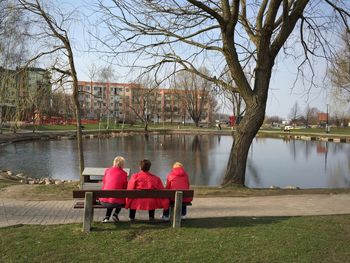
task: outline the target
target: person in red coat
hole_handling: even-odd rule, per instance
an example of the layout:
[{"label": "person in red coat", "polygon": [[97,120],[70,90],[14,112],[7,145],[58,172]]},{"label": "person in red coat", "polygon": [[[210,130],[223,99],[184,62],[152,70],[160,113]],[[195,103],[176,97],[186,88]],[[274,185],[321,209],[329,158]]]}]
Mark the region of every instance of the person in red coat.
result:
[{"label": "person in red coat", "polygon": [[[132,176],[128,183],[127,190],[137,189],[164,189],[163,183],[159,177],[150,173],[149,171],[151,166],[151,161],[145,159],[140,162],[140,167],[141,171],[133,175]],[[136,210],[149,210],[149,220],[153,220],[155,213],[155,209],[168,209],[169,205],[169,200],[165,199],[155,198],[126,198],[126,208],[130,208],[129,217],[130,221],[135,220]]]},{"label": "person in red coat", "polygon": [[[179,190],[188,190],[190,187],[188,174],[186,172],[183,166],[180,162],[176,162],[175,164],[174,162],[173,168],[167,177],[166,188],[166,189]],[[183,198],[182,213],[182,218],[186,218],[185,217],[187,213],[187,206],[183,204],[187,203],[192,202],[193,198]],[[169,209],[164,209],[162,219],[165,220],[169,220]],[[174,199],[169,201],[174,202]]]},{"label": "person in red coat", "polygon": [[[112,167],[106,169],[104,175],[102,182],[102,190],[112,190],[127,189],[127,173],[123,169],[125,164],[125,160],[122,156],[117,156],[114,160]],[[121,210],[121,206],[125,205],[125,198],[99,198],[101,205],[106,206],[107,210],[105,217],[102,222],[104,223],[108,222],[114,208],[116,208],[112,218],[115,222],[119,221],[118,215]]]}]

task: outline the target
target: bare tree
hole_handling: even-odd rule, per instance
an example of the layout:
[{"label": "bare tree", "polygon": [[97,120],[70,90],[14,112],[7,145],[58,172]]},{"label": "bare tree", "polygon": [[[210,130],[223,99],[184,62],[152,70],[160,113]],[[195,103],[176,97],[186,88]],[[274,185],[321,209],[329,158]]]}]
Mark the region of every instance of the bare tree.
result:
[{"label": "bare tree", "polygon": [[346,30],[342,35],[342,46],[340,50],[336,54],[336,56],[333,62],[331,70],[329,71],[330,75],[331,82],[334,86],[333,95],[338,99],[342,100],[346,99],[348,103],[350,99],[350,31]]},{"label": "bare tree", "polygon": [[[243,117],[245,110],[245,104],[243,98],[240,94],[240,93],[236,92],[237,88],[237,87],[234,81],[234,79],[230,74],[232,73],[226,67],[221,77],[225,80],[225,82],[229,84],[231,88],[226,87],[228,86],[220,87],[223,92],[224,97],[229,101],[231,110],[232,110],[232,115],[237,117],[241,119]],[[252,77],[248,77],[251,76],[247,73],[245,73],[245,74],[250,83]]]},{"label": "bare tree", "polygon": [[[108,66],[102,67],[99,69],[98,73],[98,77],[100,81],[106,84],[105,88],[107,89],[110,88],[110,83],[113,79],[115,76],[113,68],[109,64]],[[113,110],[110,106],[110,101],[106,100],[109,99],[105,96],[105,92],[101,92],[100,105],[100,124],[101,122],[101,117],[103,113],[107,118],[107,125],[106,129],[109,129],[109,124],[110,116],[113,112]]]},{"label": "bare tree", "polygon": [[46,56],[52,56],[56,55],[52,69],[57,72],[63,77],[68,76],[72,83],[72,89],[75,108],[77,139],[77,144],[79,160],[79,169],[81,177],[84,167],[84,161],[82,141],[81,118],[79,98],[78,80],[75,66],[74,55],[68,30],[73,20],[74,11],[67,14],[67,10],[60,10],[57,6],[51,5],[49,8],[47,0],[44,5],[40,0],[18,0],[20,8],[30,14],[33,21],[33,25],[37,27],[31,31],[31,35],[43,44],[39,50],[39,53],[28,62],[34,61]]},{"label": "bare tree", "polygon": [[17,73],[15,69],[23,64],[26,58],[27,52],[27,34],[29,23],[25,15],[21,10],[14,8],[14,2],[10,0],[0,0],[0,25],[0,134],[2,133],[3,119],[8,120],[17,121],[19,117],[18,111],[19,107],[16,97],[18,93],[18,87],[16,83]]},{"label": "bare tree", "polygon": [[[192,119],[196,127],[198,127],[205,114],[205,107],[210,105],[209,101],[211,98],[211,94],[212,82],[205,79],[194,73],[186,71],[182,71],[177,74],[176,83],[177,81],[176,87],[183,91],[181,95],[184,102],[186,106],[187,111],[189,115]],[[200,69],[203,74],[208,73],[206,69]]]},{"label": "bare tree", "polygon": [[[264,120],[272,70],[277,61],[278,55],[282,49],[286,55],[294,56],[298,62],[297,47],[298,41],[304,56],[298,71],[301,75],[305,72],[305,67],[313,65],[310,56],[329,58],[332,54],[332,45],[329,45],[327,33],[337,29],[334,25],[348,22],[349,14],[349,2],[344,0],[333,1],[329,0],[264,0],[260,1],[250,0],[217,1],[179,0],[157,1],[141,0],[107,1],[99,0],[100,10],[111,34],[100,39],[106,50],[106,56],[113,54],[113,58],[122,63],[126,53],[130,58],[125,60],[135,66],[140,66],[148,70],[156,70],[161,78],[179,70],[186,70],[210,81],[240,94],[245,102],[246,110],[244,117],[236,129],[234,136],[234,142],[222,185],[244,184],[247,158],[250,145]],[[226,67],[229,69],[236,86],[234,87],[214,73]],[[213,66],[208,74],[203,74],[199,69],[205,61]],[[248,66],[253,69],[253,82],[249,82],[243,70]],[[315,72],[311,71],[311,84]],[[298,24],[299,30],[294,30]]]},{"label": "bare tree", "polygon": [[63,89],[58,89],[52,94],[51,111],[51,115],[59,117],[61,117],[64,122],[68,119],[73,118],[74,114],[74,105],[73,100],[71,95],[66,93]]},{"label": "bare tree", "polygon": [[132,90],[133,94],[132,95],[132,101],[129,107],[136,116],[144,125],[144,129],[147,133],[148,130],[148,126],[154,115],[157,110],[157,90],[158,86],[150,76],[146,74],[139,78],[137,82],[141,85],[135,86]]},{"label": "bare tree", "polygon": [[276,116],[266,116],[265,119],[264,123],[267,124],[275,124],[282,123],[283,120],[284,119],[279,116],[275,115]]},{"label": "bare tree", "polygon": [[305,122],[307,123],[305,123],[307,127],[312,124],[314,125],[317,124],[318,120],[318,114],[320,111],[315,107],[310,107],[310,105],[308,104],[305,109],[305,116],[304,114]]},{"label": "bare tree", "polygon": [[296,101],[292,107],[290,111],[289,116],[290,119],[292,124],[296,124],[296,123],[299,119],[301,116],[301,110],[297,101]]}]

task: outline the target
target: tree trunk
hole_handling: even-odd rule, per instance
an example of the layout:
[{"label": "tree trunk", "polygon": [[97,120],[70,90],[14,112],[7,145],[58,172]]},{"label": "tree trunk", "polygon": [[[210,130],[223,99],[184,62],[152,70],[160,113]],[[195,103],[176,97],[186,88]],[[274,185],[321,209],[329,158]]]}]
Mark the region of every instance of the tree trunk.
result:
[{"label": "tree trunk", "polygon": [[32,133],[35,133],[35,108],[33,103],[32,108],[32,121],[33,125],[32,128]]},{"label": "tree trunk", "polygon": [[80,179],[82,183],[83,181],[82,173],[84,169],[84,158],[83,154],[82,137],[81,120],[80,111],[80,110],[77,106],[76,109],[76,118],[77,140],[77,144],[79,160],[79,165]]},{"label": "tree trunk", "polygon": [[235,185],[239,185],[243,186],[245,183],[245,179],[246,163],[249,150],[251,143],[258,131],[263,122],[264,118],[265,108],[265,104],[252,109],[248,110],[240,123],[237,127],[234,136],[234,141],[231,150],[226,172],[225,176],[222,183],[223,186]]},{"label": "tree trunk", "polygon": [[146,120],[144,130],[146,132],[148,132],[148,122]]},{"label": "tree trunk", "polygon": [[3,132],[3,125],[2,112],[3,112],[2,107],[4,106],[0,105],[0,134],[4,133]]},{"label": "tree trunk", "polygon": [[84,169],[84,164],[83,143],[82,135],[81,118],[81,112],[79,98],[79,94],[78,81],[77,74],[75,68],[72,50],[71,50],[69,42],[64,43],[66,44],[69,55],[68,57],[70,65],[71,71],[71,76],[73,80],[73,99],[75,107],[76,118],[76,122],[77,144],[77,148],[78,152],[80,181],[81,182],[85,181],[82,174]]}]

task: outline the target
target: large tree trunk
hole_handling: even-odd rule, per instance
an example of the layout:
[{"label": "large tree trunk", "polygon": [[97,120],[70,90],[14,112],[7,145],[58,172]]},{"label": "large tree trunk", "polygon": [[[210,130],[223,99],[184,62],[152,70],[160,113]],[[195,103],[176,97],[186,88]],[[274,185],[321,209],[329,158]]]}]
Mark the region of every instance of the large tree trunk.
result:
[{"label": "large tree trunk", "polygon": [[273,60],[270,60],[268,54],[262,61],[264,61],[261,65],[258,64],[256,70],[256,77],[254,85],[254,92],[247,97],[246,104],[246,111],[244,117],[236,128],[234,135],[234,141],[231,150],[226,172],[222,184],[223,186],[238,185],[244,186],[245,182],[245,175],[248,152],[251,144],[258,131],[263,123],[265,117],[265,113],[268,90],[271,75],[271,71],[273,64]]},{"label": "large tree trunk", "polygon": [[234,134],[234,141],[231,150],[226,172],[222,185],[224,186],[235,185],[244,185],[245,181],[246,162],[250,146],[260,127],[263,122],[265,113],[265,105],[259,105],[259,106],[246,112],[246,113],[240,124],[238,125]]}]

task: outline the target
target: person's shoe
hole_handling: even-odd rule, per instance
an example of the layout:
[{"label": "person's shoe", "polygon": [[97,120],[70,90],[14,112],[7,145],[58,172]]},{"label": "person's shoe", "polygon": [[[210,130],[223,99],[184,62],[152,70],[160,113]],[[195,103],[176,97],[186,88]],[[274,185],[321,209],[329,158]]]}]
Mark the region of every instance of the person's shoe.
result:
[{"label": "person's shoe", "polygon": [[108,223],[109,221],[109,217],[105,217],[102,221],[102,223]]},{"label": "person's shoe", "polygon": [[134,222],[135,220],[135,218],[129,218],[129,222]]},{"label": "person's shoe", "polygon": [[119,223],[119,219],[118,215],[114,214],[112,217],[113,221],[117,223],[118,221]]},{"label": "person's shoe", "polygon": [[166,216],[162,215],[161,218],[163,221],[169,221],[170,220],[169,216]]},{"label": "person's shoe", "polygon": [[181,216],[182,221],[184,219],[186,219],[186,215],[185,215]]}]

